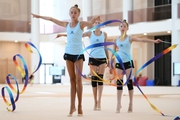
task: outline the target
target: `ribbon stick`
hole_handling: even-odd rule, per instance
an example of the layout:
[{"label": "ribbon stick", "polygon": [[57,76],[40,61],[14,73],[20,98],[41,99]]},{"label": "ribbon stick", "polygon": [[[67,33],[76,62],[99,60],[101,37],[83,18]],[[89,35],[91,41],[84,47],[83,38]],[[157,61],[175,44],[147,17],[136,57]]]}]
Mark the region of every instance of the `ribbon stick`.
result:
[{"label": "ribbon stick", "polygon": [[164,43],[171,44],[171,42],[163,41],[162,42]]},{"label": "ribbon stick", "polygon": [[[20,54],[17,54],[13,56],[13,61],[16,67],[21,74],[22,77],[25,78],[25,82],[23,87],[21,91],[19,91],[19,87],[18,83],[16,79],[12,74],[8,74],[6,78],[6,81],[9,87],[6,86],[1,89],[1,93],[4,101],[7,106],[12,106],[12,109],[7,108],[7,109],[9,112],[13,112],[16,108],[15,102],[16,103],[18,101],[19,97],[20,94],[24,93],[25,90],[28,84],[29,75],[28,72],[28,68],[26,63],[24,59]],[[36,47],[35,45],[30,42],[27,42],[25,45],[25,46],[29,52],[33,53],[33,50],[30,48],[32,47],[36,50],[39,56],[39,62],[37,68],[33,71],[31,75],[33,74],[39,69],[42,62],[42,58],[40,53]],[[6,89],[9,95],[10,101],[9,103],[5,96],[5,91]],[[24,68],[21,68],[17,61],[17,57],[21,60],[23,67]],[[12,85],[10,80],[14,80],[16,84],[16,90],[13,85]],[[16,98],[14,99],[12,92],[12,90],[15,94],[16,92]]]}]

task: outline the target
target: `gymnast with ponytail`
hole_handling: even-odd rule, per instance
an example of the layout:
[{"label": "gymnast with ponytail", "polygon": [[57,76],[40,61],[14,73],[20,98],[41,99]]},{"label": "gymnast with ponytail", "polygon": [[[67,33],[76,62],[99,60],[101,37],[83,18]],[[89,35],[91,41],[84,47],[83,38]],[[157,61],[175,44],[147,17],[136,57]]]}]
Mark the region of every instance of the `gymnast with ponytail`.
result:
[{"label": "gymnast with ponytail", "polygon": [[[90,21],[79,21],[78,19],[80,15],[80,9],[77,4],[73,6],[72,6],[69,11],[69,15],[71,19],[71,21],[69,22],[65,21],[61,21],[51,17],[46,16],[42,16],[31,13],[34,18],[39,18],[50,21],[58,25],[66,28],[67,36],[67,43],[65,48],[65,52],[63,57],[66,62],[66,66],[70,77],[70,110],[68,116],[69,117],[71,117],[76,110],[75,101],[76,95],[77,93],[78,103],[78,116],[82,116],[83,115],[82,104],[82,95],[83,89],[82,82],[82,78],[78,71],[77,72],[76,65],[81,73],[82,71],[83,66],[83,62],[85,59],[84,54],[81,54],[81,52],[83,50],[82,43],[82,39],[83,29],[88,26],[92,26],[95,22],[95,21],[99,19],[99,16],[97,17],[92,18]],[[77,57],[79,58],[78,59],[77,61]],[[80,53],[80,57],[77,56],[79,56]]]}]

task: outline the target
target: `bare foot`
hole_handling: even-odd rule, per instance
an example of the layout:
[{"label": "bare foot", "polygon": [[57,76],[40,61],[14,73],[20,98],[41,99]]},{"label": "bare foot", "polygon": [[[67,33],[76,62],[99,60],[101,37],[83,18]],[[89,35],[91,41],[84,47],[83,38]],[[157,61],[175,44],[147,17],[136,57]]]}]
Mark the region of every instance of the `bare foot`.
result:
[{"label": "bare foot", "polygon": [[99,112],[101,109],[101,102],[97,102],[97,108],[96,108]]},{"label": "bare foot", "polygon": [[71,117],[72,115],[76,110],[76,108],[74,108],[70,110],[68,117]]},{"label": "bare foot", "polygon": [[94,110],[97,110],[97,102],[95,102],[94,106]]},{"label": "bare foot", "polygon": [[78,116],[83,116],[82,106],[78,106]]},{"label": "bare foot", "polygon": [[121,105],[117,105],[116,113],[120,113],[120,109],[122,108]]},{"label": "bare foot", "polygon": [[133,110],[132,111],[133,107],[132,106],[134,105],[130,104],[129,103],[128,113],[131,113]]}]

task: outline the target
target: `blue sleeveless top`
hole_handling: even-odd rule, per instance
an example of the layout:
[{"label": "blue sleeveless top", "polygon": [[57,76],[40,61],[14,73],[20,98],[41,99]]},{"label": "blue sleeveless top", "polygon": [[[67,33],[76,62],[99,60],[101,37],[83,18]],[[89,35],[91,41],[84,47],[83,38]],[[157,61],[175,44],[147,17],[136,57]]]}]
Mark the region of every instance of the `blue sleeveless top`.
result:
[{"label": "blue sleeveless top", "polygon": [[[131,59],[132,61],[132,57],[130,51],[131,53],[131,45],[130,38],[128,35],[124,41],[120,41],[118,36],[117,40],[116,38],[116,44],[118,47],[118,52],[117,52],[120,57],[121,58],[123,63],[126,62],[130,61]],[[117,59],[116,61],[118,63],[119,63]],[[130,60],[129,58],[130,56]],[[125,53],[127,54],[124,54]]]},{"label": "blue sleeveless top", "polygon": [[65,53],[75,55],[79,55],[82,51],[83,50],[82,45],[82,35],[83,31],[80,27],[80,22],[78,22],[76,26],[73,28],[70,27],[70,25],[71,23],[68,24],[66,28],[67,36],[67,43],[65,49]]},{"label": "blue sleeveless top", "polygon": [[[92,48],[90,54],[90,58],[106,58],[106,55],[104,46],[100,47]],[[104,42],[105,39],[104,34],[102,31],[100,36],[96,36],[94,33],[94,32],[95,31],[91,32],[90,41],[91,46],[92,44],[96,44],[99,43]]]}]

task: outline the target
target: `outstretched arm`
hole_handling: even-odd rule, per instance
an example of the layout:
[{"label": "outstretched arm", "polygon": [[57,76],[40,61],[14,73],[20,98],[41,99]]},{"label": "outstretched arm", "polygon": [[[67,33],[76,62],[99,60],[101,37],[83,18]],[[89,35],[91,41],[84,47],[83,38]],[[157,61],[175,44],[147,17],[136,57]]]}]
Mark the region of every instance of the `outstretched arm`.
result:
[{"label": "outstretched arm", "polygon": [[60,21],[54,18],[46,16],[42,16],[35,14],[31,13],[34,18],[40,18],[46,20],[51,21],[56,24],[60,26],[65,27],[67,26],[68,22]]},{"label": "outstretched arm", "polygon": [[83,33],[82,37],[89,37],[90,39],[91,33],[92,32],[85,33],[87,32]]},{"label": "outstretched arm", "polygon": [[151,43],[149,42],[154,43],[159,43],[163,41],[160,39],[153,40],[153,39],[144,38],[140,38],[133,36],[131,36],[130,39],[131,42],[146,42],[147,44],[147,42]]},{"label": "outstretched arm", "polygon": [[87,26],[92,26],[95,22],[96,20],[100,20],[100,16],[98,16],[93,18],[89,21],[82,21],[81,24],[81,29],[85,29],[83,28]]}]

